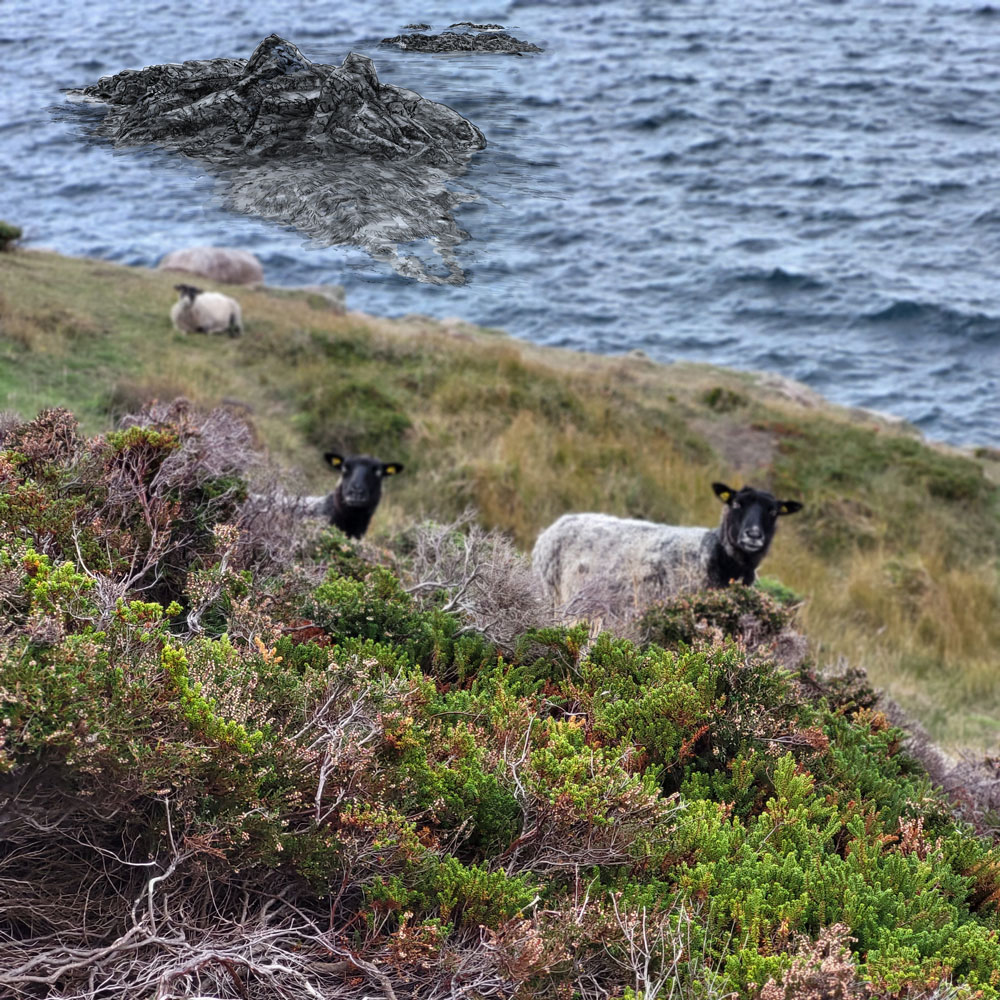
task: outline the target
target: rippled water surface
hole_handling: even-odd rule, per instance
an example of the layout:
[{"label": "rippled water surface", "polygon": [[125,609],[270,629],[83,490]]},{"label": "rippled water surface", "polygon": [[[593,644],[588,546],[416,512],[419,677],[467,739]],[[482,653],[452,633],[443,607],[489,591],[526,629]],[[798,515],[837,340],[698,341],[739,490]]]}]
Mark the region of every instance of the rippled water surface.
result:
[{"label": "rippled water surface", "polygon": [[[266,1],[230,6],[179,1],[144,5],[8,0],[0,5],[0,53],[4,80],[0,119],[0,216],[25,226],[29,244],[149,266],[171,248],[206,243],[245,247],[261,257],[269,283],[342,282],[352,307],[387,314],[455,315],[539,342],[609,352],[641,348],[656,358],[702,360],[747,369],[772,369],[805,381],[836,401],[900,413],[937,439],[1000,445],[1000,9],[978,3],[721,0],[717,2],[511,3],[315,3]],[[456,249],[468,282],[458,288],[410,282],[356,249],[311,247],[299,234],[224,210],[215,183],[199,165],[155,150],[116,151],[81,137],[80,122],[66,115],[63,92],[124,68],[226,55],[245,57],[271,31],[290,39],[314,62],[339,63],[350,50],[373,56],[380,78],[452,106],[481,127],[489,143],[457,185],[473,196],[456,215],[469,238]],[[381,48],[377,41],[417,19],[439,30],[458,20],[493,21],[546,49],[541,55],[429,55]],[[407,248],[431,260],[431,247]]]}]

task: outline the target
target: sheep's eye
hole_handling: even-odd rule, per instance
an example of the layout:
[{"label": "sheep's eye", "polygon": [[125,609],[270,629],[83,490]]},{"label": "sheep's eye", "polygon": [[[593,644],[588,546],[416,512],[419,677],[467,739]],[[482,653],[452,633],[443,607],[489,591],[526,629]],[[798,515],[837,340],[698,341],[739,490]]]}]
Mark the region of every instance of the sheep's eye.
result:
[{"label": "sheep's eye", "polygon": [[739,501],[733,500],[730,506],[734,509],[740,509],[741,505]]},{"label": "sheep's eye", "polygon": [[343,474],[348,474],[351,470],[351,466],[346,463],[341,465],[341,470]]}]

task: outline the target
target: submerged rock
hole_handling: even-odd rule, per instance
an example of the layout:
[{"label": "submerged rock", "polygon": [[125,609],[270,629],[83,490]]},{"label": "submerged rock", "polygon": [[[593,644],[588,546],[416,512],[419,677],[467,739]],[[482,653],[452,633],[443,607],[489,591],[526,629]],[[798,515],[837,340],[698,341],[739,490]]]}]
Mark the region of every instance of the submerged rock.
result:
[{"label": "submerged rock", "polygon": [[538,46],[516,38],[502,31],[487,30],[476,33],[446,31],[437,35],[429,35],[418,33],[403,35],[382,39],[380,44],[393,45],[406,50],[436,53],[472,51],[482,52],[535,53],[544,51]]},{"label": "submerged rock", "polygon": [[[339,67],[310,62],[293,43],[272,34],[261,42],[248,60],[223,58],[154,66],[104,77],[77,94],[112,106],[95,131],[118,146],[152,143],[208,163],[226,182],[227,202],[232,208],[297,228],[323,245],[349,244],[362,247],[408,276],[436,283],[460,283],[465,279],[450,250],[465,236],[451,217],[455,206],[470,197],[451,193],[445,182],[463,173],[471,154],[487,145],[481,130],[452,109],[411,91],[379,82],[372,59],[350,52]],[[446,266],[447,274],[430,273],[419,259],[399,256],[398,244],[428,238]]]}]

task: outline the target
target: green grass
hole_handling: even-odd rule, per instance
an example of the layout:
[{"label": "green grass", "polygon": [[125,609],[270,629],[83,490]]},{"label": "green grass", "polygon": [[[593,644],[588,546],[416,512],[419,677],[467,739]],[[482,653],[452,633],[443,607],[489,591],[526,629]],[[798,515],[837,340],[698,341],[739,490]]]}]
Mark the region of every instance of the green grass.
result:
[{"label": "green grass", "polygon": [[334,483],[321,458],[324,449],[367,450],[408,467],[387,489],[372,532],[385,537],[423,517],[449,518],[473,504],[486,525],[504,528],[527,551],[540,529],[567,510],[597,510],[676,523],[715,524],[720,508],[708,485],[715,479],[757,485],[805,502],[805,511],[783,521],[763,572],[806,598],[801,618],[821,663],[847,657],[915,712],[943,744],[997,745],[1000,696],[995,680],[1000,634],[998,453],[983,448],[974,456],[926,444],[886,421],[833,406],[806,407],[760,387],[752,376],[699,364],[658,365],[639,357],[604,357],[534,346],[463,324],[417,319],[393,321],[353,313],[338,317],[304,296],[227,288],[243,305],[247,334],[238,340],[180,334],[168,322],[177,276],[40,252],[19,251],[0,255],[0,396],[3,407],[31,417],[42,406],[63,405],[76,412],[86,433],[108,430],[116,416],[148,399],[184,395],[205,406],[226,402],[248,413],[262,443],[280,465],[300,470],[305,487],[320,491]]}]

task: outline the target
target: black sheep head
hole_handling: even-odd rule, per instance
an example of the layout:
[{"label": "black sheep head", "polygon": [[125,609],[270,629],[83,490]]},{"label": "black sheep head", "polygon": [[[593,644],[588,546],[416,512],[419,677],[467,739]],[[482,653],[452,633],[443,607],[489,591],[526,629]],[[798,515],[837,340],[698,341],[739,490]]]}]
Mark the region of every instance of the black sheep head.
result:
[{"label": "black sheep head", "polygon": [[724,546],[730,551],[737,551],[745,555],[756,565],[766,554],[774,536],[777,518],[782,515],[792,514],[802,509],[802,505],[799,501],[777,499],[771,493],[745,486],[737,491],[722,483],[716,482],[711,485],[715,493],[726,505],[720,530]]},{"label": "black sheep head", "polygon": [[355,508],[365,508],[373,512],[381,497],[383,477],[394,475],[402,471],[403,465],[397,462],[384,462],[379,459],[364,455],[345,456],[332,452],[327,452],[324,457],[331,467],[341,473],[341,479],[336,491],[345,506]]},{"label": "black sheep head", "polygon": [[181,299],[187,298],[189,302],[193,302],[195,298],[203,292],[203,289],[182,283],[174,285],[174,289],[178,291]]}]

